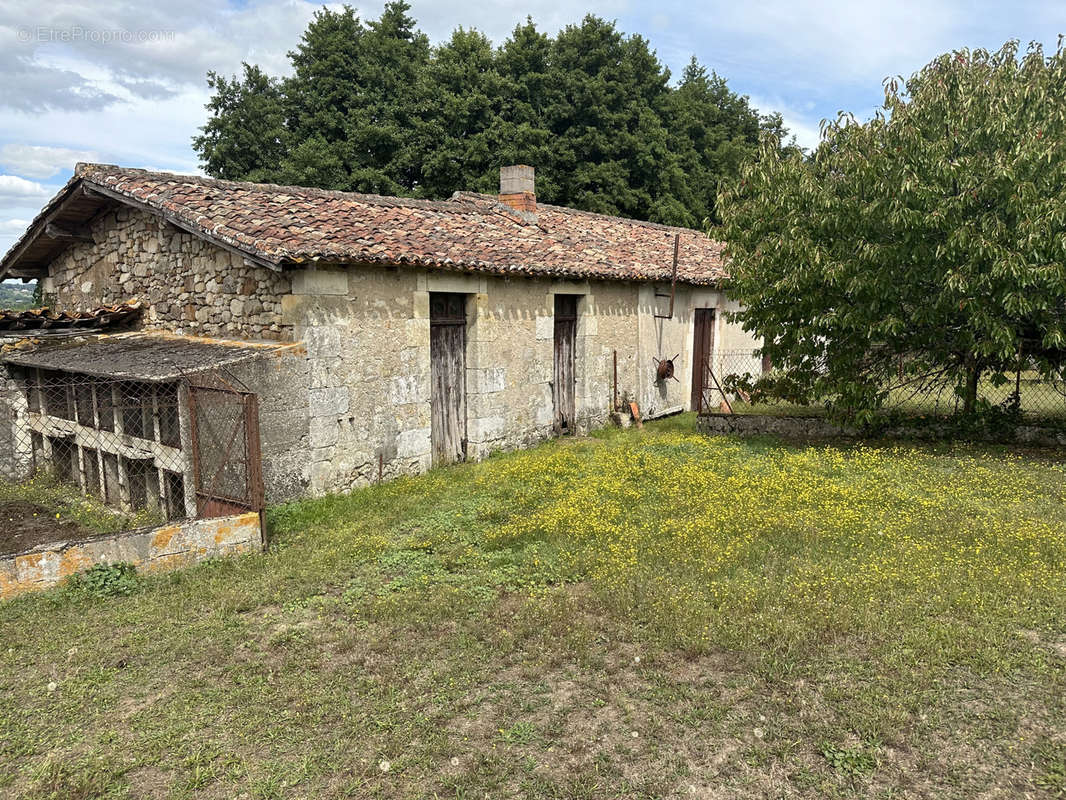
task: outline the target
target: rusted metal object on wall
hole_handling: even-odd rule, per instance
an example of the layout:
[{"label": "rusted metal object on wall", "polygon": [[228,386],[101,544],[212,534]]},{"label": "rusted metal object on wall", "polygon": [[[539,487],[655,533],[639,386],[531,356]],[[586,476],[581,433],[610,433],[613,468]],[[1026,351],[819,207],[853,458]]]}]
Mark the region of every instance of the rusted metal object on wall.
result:
[{"label": "rusted metal object on wall", "polygon": [[675,354],[673,357],[661,360],[655,359],[656,363],[656,381],[661,383],[671,379],[677,380],[675,373],[675,362],[679,354]]}]

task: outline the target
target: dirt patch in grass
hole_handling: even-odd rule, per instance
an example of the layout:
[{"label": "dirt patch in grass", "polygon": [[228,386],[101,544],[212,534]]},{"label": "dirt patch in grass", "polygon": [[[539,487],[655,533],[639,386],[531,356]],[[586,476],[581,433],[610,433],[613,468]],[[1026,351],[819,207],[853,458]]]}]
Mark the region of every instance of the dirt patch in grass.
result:
[{"label": "dirt patch in grass", "polygon": [[20,501],[0,504],[0,555],[8,555],[25,551],[44,544],[62,541],[84,541],[100,535],[73,521],[56,519],[55,514],[42,506]]}]

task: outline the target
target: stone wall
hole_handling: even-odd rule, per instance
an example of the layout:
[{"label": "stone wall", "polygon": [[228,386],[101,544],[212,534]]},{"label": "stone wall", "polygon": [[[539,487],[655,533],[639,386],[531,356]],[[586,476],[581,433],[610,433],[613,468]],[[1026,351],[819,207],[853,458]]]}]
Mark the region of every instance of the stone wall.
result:
[{"label": "stone wall", "polygon": [[[467,295],[467,454],[472,459],[529,445],[552,436],[554,296],[561,293],[578,295],[578,318],[575,365],[578,431],[605,424],[612,404],[614,352],[618,355],[618,396],[637,401],[644,416],[652,417],[687,409],[690,397],[693,308],[712,307],[724,311],[724,299],[717,291],[678,287],[673,317],[659,320],[654,315],[667,313],[669,286],[606,281],[578,282],[457,274],[413,269],[361,266],[344,269],[317,268],[293,273],[292,294],[283,300],[283,322],[307,348],[306,404],[299,401],[296,391],[288,392],[278,419],[290,421],[291,464],[307,465],[307,489],[314,494],[347,489],[394,476],[422,472],[431,466],[429,304],[430,292],[455,292]],[[677,380],[656,382],[656,360],[676,356]],[[757,345],[718,314],[721,340]],[[306,440],[295,441],[295,429],[306,431]],[[260,402],[264,415],[271,404]]]},{"label": "stone wall", "polygon": [[[45,287],[65,307],[84,308],[138,297],[148,305],[142,326],[182,334],[254,339],[269,338],[298,342],[305,350],[232,368],[235,379],[260,396],[264,475],[269,502],[345,489],[396,476],[423,472],[431,466],[429,326],[430,292],[458,292],[467,296],[467,454],[471,459],[532,444],[552,436],[554,298],[557,293],[578,295],[578,319],[575,362],[578,432],[605,424],[612,405],[614,357],[617,352],[619,400],[635,400],[645,418],[684,410],[690,407],[694,308],[716,308],[716,347],[753,349],[758,344],[724,318],[730,306],[717,290],[677,286],[673,315],[666,320],[655,316],[668,312],[670,285],[612,281],[570,282],[543,278],[481,276],[410,268],[357,265],[344,268],[311,267],[282,274],[256,267],[145,212],[123,207],[106,213],[92,225],[95,244],[75,244],[54,262]],[[675,357],[676,380],[656,381],[656,360]]]},{"label": "stone wall", "polygon": [[737,435],[774,435],[790,438],[817,439],[843,437],[859,437],[859,431],[855,428],[838,424],[821,417],[727,414],[708,414],[697,417],[697,430],[710,435],[732,434]]},{"label": "stone wall", "polygon": [[193,520],[144,531],[131,531],[75,543],[61,542],[44,545],[24,553],[0,557],[0,600],[25,592],[40,590],[55,586],[70,576],[98,564],[131,563],[141,570],[149,572],[170,570],[192,565],[207,559],[262,550],[263,542],[259,514],[250,513],[212,519]]},{"label": "stone wall", "polygon": [[281,322],[281,299],[289,290],[289,276],[262,267],[247,265],[243,258],[173,226],[154,214],[123,206],[104,214],[92,224],[93,243],[74,243],[52,263],[43,288],[60,308],[79,310],[139,298],[147,305],[142,327],[186,334],[290,340],[292,330]]},{"label": "stone wall", "polygon": [[289,348],[268,352],[256,358],[227,367],[225,374],[229,382],[236,388],[253,392],[258,395],[260,436],[263,478],[267,502],[278,503],[306,495],[310,486],[311,449],[309,445],[310,395],[310,365],[304,347],[295,345]]},{"label": "stone wall", "polygon": [[[18,382],[13,379],[6,368],[0,363],[0,479],[15,481],[20,481],[28,477],[32,469],[32,451],[28,437],[24,435],[24,428],[28,411],[26,397]],[[6,337],[0,334],[0,354],[19,346],[23,340],[19,337]]]}]

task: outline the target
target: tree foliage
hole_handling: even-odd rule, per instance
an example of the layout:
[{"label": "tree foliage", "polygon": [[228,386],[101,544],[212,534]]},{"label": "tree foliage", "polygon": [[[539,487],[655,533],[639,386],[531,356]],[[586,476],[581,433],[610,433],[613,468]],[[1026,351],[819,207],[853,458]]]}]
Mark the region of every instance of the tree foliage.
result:
[{"label": "tree foliage", "polygon": [[1035,44],[1020,58],[1016,41],[995,52],[961,50],[939,57],[906,81],[887,80],[884,107],[865,125],[846,115],[823,126],[823,141],[810,159],[769,146],[721,195],[722,236],[729,244],[734,296],[746,306],[739,316],[745,328],[765,338],[764,352],[789,375],[793,385],[852,409],[873,409],[884,403],[892,384],[913,384],[933,378],[955,387],[965,411],[974,412],[982,379],[1001,385],[1021,365],[1050,374],[1062,370],[1066,357],[1066,60],[1062,47],[1049,58]]},{"label": "tree foliage", "polygon": [[538,168],[538,196],[545,201],[629,217],[694,226],[714,217],[720,181],[756,152],[761,131],[784,133],[779,116],[764,118],[718,76],[693,61],[676,86],[645,38],[623,34],[614,24],[592,15],[550,37],[527,20],[498,48],[478,31],[457,29],[448,40],[433,47],[408,13],[410,8],[403,0],[388,3],[379,19],[363,22],[350,7],[319,10],[290,55],[292,77],[273,79],[254,65],[245,65],[243,77],[207,76],[213,95],[207,107],[211,117],[193,143],[208,174],[226,178],[301,184],[335,189],[443,198],[457,189],[495,191],[501,164],[528,163]]}]

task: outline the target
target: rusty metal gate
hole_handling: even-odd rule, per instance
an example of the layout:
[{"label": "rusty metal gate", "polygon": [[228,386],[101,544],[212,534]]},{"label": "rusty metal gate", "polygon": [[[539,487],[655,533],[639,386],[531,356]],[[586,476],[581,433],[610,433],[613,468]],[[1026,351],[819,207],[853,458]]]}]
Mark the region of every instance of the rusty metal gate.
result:
[{"label": "rusty metal gate", "polygon": [[189,386],[189,418],[197,517],[219,517],[251,511],[261,513],[265,505],[260,446],[258,402],[255,394],[213,387]]}]

